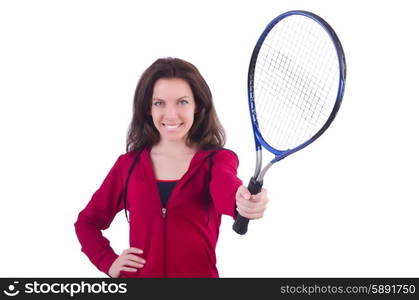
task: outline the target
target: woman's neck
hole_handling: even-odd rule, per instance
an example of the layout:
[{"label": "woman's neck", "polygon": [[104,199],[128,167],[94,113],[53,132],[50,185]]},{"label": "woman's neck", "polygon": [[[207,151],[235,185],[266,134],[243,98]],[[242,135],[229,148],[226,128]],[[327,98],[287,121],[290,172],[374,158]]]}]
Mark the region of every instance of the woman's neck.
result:
[{"label": "woman's neck", "polygon": [[159,142],[152,147],[152,152],[155,154],[168,154],[176,156],[177,155],[194,154],[198,149],[199,148],[195,145],[188,146],[184,141],[170,141],[160,140]]}]

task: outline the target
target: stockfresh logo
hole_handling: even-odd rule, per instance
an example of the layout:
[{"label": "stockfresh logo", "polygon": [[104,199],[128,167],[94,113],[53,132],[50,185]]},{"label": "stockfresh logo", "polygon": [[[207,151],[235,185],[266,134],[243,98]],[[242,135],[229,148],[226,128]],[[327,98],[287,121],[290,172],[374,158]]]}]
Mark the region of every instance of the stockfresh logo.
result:
[{"label": "stockfresh logo", "polygon": [[13,284],[11,284],[9,285],[7,290],[3,290],[3,293],[8,296],[12,297],[17,295],[21,292],[18,290],[17,291],[17,286],[19,283],[19,281],[14,281]]},{"label": "stockfresh logo", "polygon": [[79,282],[66,283],[60,282],[40,282],[36,280],[31,282],[27,282],[20,288],[18,288],[19,281],[14,281],[13,284],[9,284],[7,288],[3,292],[6,296],[12,297],[16,296],[20,293],[29,294],[66,294],[72,297],[78,294],[127,294],[127,283],[117,283],[113,282],[109,283],[104,281],[93,283],[83,281]]}]

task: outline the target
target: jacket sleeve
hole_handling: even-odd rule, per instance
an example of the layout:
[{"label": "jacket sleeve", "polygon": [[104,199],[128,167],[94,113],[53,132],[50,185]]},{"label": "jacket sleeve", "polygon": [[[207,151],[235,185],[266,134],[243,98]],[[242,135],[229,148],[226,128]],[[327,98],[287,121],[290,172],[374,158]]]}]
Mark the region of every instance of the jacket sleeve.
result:
[{"label": "jacket sleeve", "polygon": [[212,174],[210,184],[210,192],[214,205],[219,213],[229,215],[236,219],[236,192],[239,186],[242,185],[242,181],[237,176],[237,170],[239,163],[237,156],[233,151],[227,150],[221,150],[216,153],[213,159]]},{"label": "jacket sleeve", "polygon": [[90,201],[84,209],[79,213],[78,218],[74,225],[77,237],[82,247],[81,250],[99,270],[103,272],[109,276],[108,272],[110,267],[118,256],[110,246],[110,242],[102,234],[101,230],[108,229],[116,214],[123,208],[121,198],[123,189],[120,162],[120,156],[111,169],[98,190],[93,195]]}]

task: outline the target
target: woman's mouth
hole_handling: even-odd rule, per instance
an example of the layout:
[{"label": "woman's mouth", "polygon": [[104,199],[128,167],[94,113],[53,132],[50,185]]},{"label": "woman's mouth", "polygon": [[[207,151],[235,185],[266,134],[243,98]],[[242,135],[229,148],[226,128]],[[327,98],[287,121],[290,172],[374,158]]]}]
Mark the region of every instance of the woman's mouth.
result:
[{"label": "woman's mouth", "polygon": [[171,123],[173,124],[166,123],[162,123],[162,124],[166,129],[170,130],[174,130],[178,128],[184,124],[185,123]]}]

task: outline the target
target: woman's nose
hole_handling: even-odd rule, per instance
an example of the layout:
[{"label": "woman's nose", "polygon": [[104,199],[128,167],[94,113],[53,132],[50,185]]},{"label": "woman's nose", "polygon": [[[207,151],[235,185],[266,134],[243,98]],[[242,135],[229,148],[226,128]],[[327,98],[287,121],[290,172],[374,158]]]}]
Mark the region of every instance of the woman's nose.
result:
[{"label": "woman's nose", "polygon": [[177,117],[178,113],[177,108],[174,106],[168,105],[165,110],[164,113],[166,117]]}]

